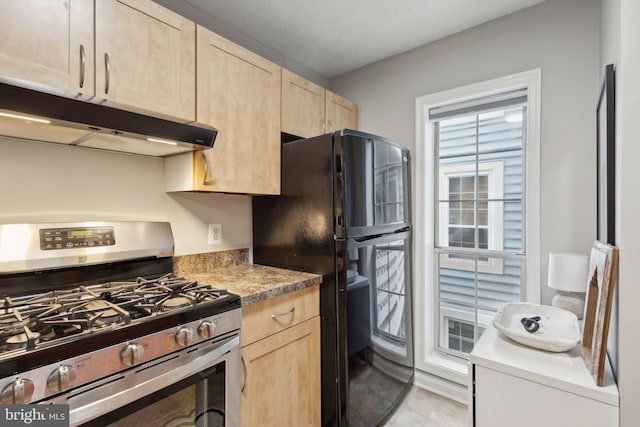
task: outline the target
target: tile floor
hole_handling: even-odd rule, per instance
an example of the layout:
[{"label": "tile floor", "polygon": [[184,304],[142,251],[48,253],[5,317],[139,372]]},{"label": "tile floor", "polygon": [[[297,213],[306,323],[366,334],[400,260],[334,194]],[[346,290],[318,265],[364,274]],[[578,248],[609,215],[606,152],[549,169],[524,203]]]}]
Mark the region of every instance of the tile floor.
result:
[{"label": "tile floor", "polygon": [[413,388],[408,392],[400,406],[396,410],[392,416],[381,426],[388,427],[468,427],[468,422],[467,405],[462,404],[440,396],[429,391],[413,386]]}]

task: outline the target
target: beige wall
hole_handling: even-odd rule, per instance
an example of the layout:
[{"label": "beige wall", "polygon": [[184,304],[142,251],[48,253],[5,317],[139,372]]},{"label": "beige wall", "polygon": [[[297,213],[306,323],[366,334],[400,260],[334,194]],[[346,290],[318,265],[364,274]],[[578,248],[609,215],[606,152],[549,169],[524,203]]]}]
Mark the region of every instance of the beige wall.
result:
[{"label": "beige wall", "polygon": [[588,253],[596,234],[595,161],[595,113],[599,82],[599,0],[549,0],[544,3],[368,66],[331,80],[330,88],[359,104],[359,127],[364,131],[384,136],[413,149],[415,145],[415,98],[437,92],[537,68],[542,69],[541,118],[541,240],[540,269],[542,301],[549,303],[554,292],[545,287],[549,251],[566,251]]},{"label": "beige wall", "polygon": [[[247,196],[186,193],[164,193],[164,163],[163,159],[106,152],[47,143],[0,138],[0,223],[93,220],[149,220],[170,221],[175,239],[175,254],[179,255],[250,247],[252,243],[251,230],[251,199]],[[218,246],[208,246],[207,231],[209,222],[223,224],[223,243]]]}]

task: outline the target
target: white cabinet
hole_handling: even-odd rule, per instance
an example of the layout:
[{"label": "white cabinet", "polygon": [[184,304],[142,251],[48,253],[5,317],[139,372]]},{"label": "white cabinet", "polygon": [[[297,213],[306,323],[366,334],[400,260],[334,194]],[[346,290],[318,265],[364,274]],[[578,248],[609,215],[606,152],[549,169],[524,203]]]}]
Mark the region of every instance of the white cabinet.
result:
[{"label": "white cabinet", "polygon": [[490,325],[479,340],[470,356],[470,426],[481,427],[567,427],[571,426],[590,427],[617,427],[619,420],[619,394],[610,368],[607,364],[604,387],[597,387],[579,355],[579,346],[568,352],[554,353],[535,349],[513,342]]}]

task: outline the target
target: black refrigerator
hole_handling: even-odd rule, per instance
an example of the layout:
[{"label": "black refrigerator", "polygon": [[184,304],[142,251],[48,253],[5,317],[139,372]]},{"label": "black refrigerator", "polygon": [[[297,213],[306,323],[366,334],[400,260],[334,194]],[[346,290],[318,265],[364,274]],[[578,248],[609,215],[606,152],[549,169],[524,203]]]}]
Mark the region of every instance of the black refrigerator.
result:
[{"label": "black refrigerator", "polygon": [[344,131],[283,143],[281,196],[253,197],[253,263],[321,274],[324,278],[320,286],[322,426],[376,426],[388,416],[411,386],[414,375],[412,297],[412,267],[410,204],[410,154],[408,150],[382,137],[350,130]]}]

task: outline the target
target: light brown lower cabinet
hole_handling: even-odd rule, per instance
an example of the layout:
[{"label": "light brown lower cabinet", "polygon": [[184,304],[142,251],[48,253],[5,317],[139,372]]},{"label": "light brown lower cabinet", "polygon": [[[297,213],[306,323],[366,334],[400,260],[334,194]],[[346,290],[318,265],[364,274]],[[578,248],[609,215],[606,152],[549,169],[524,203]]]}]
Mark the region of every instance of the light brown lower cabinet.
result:
[{"label": "light brown lower cabinet", "polygon": [[255,426],[320,426],[320,394],[319,359],[320,355],[319,316],[242,348],[242,354],[246,368],[246,373],[241,400],[241,425],[246,427]]},{"label": "light brown lower cabinet", "polygon": [[241,338],[243,371],[241,401],[241,426],[246,427],[321,426],[320,391],[320,327],[318,285],[244,307]]}]

